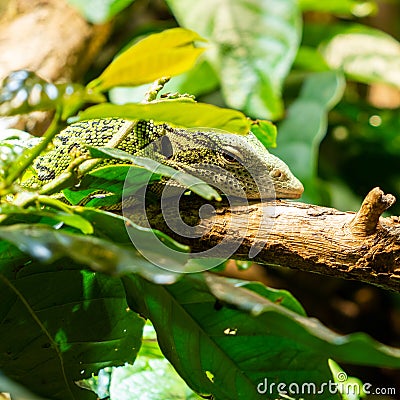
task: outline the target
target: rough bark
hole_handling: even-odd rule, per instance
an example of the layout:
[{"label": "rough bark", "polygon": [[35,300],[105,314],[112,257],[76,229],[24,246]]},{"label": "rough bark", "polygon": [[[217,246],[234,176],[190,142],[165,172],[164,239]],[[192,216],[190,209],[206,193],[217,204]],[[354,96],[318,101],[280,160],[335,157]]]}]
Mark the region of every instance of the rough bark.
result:
[{"label": "rough bark", "polygon": [[[0,81],[6,77],[10,72],[21,69],[28,69],[37,73],[42,77],[51,81],[67,81],[79,79],[86,70],[110,33],[110,25],[92,25],[86,22],[80,14],[64,0],[5,0],[0,9]],[[28,118],[12,118],[2,122],[3,125],[11,125],[37,133],[43,131],[48,123],[48,113],[31,113]]]},{"label": "rough bark", "polygon": [[166,232],[178,240],[191,246],[193,252],[201,252],[213,248],[212,257],[229,257],[239,259],[251,259],[260,264],[273,264],[331,276],[362,281],[396,291],[400,290],[400,217],[381,217],[382,212],[392,205],[396,199],[391,195],[384,195],[380,188],[375,188],[366,197],[358,213],[340,211],[330,208],[307,204],[280,200],[264,203],[221,205],[215,208],[209,206],[204,207],[202,200],[188,202],[182,201],[180,208],[180,216],[187,225],[182,225],[173,214],[173,207],[165,206],[163,214],[159,209],[151,208],[148,215],[151,225]]}]

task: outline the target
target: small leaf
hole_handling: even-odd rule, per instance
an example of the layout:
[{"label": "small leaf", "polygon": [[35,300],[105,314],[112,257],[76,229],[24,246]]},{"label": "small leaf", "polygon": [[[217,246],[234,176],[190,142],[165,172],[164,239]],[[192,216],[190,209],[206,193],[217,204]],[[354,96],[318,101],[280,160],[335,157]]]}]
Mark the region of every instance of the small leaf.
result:
[{"label": "small leaf", "polygon": [[194,41],[203,41],[204,39],[194,32],[181,28],[174,28],[160,33],[151,35],[135,44],[116,58],[103,72],[100,76],[88,84],[88,87],[97,89],[95,91],[105,91],[116,86],[135,86],[154,81],[164,76],[172,76],[177,75],[191,68],[195,63],[197,59],[204,49],[194,47]]},{"label": "small leaf", "polygon": [[272,122],[264,120],[257,120],[253,122],[252,121],[251,130],[261,143],[266,147],[276,147],[277,128]]},{"label": "small leaf", "polygon": [[250,122],[244,114],[238,111],[219,107],[210,104],[186,102],[178,100],[167,100],[145,104],[133,104],[121,105],[103,104],[90,107],[79,114],[78,120],[86,120],[99,118],[116,117],[137,120],[135,119],[151,120],[158,122],[163,122],[178,126],[200,128],[207,127],[225,130],[233,133],[246,134],[250,131]]}]

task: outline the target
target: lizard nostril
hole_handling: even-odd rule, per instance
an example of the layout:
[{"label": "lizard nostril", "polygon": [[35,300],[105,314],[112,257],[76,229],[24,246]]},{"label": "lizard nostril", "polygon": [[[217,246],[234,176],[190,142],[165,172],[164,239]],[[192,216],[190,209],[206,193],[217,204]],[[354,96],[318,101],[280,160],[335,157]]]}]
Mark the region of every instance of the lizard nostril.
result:
[{"label": "lizard nostril", "polygon": [[283,175],[282,171],[278,170],[274,170],[271,172],[271,176],[274,178],[281,178]]}]

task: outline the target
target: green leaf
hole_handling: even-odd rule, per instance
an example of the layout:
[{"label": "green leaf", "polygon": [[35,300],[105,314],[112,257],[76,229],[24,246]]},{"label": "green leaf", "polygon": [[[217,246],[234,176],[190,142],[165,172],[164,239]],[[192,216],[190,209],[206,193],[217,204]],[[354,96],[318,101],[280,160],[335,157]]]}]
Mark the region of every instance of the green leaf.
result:
[{"label": "green leaf", "polygon": [[114,16],[134,2],[134,0],[67,0],[70,4],[77,8],[84,16],[88,21],[94,24],[101,24],[106,22],[114,17]]},{"label": "green leaf", "polygon": [[353,15],[360,18],[365,17],[374,13],[377,11],[377,6],[375,1],[344,0],[332,0],[328,1],[312,0],[299,0],[299,5],[302,11],[313,11],[324,12],[343,15]]},{"label": "green leaf", "polygon": [[152,120],[156,122],[163,122],[178,126],[200,128],[207,127],[225,130],[234,133],[243,134],[247,134],[250,128],[250,122],[244,114],[238,111],[219,107],[213,105],[202,103],[185,102],[180,100],[167,100],[163,101],[145,104],[133,104],[121,105],[103,104],[90,107],[79,114],[79,120],[86,120],[99,118],[116,117],[136,120],[134,119]]},{"label": "green leaf", "polygon": [[185,27],[196,31],[209,40],[217,50],[217,55],[209,55],[209,60],[219,75],[225,100],[230,107],[242,110],[248,115],[261,118],[275,119],[282,116],[283,110],[281,95],[282,84],[290,68],[297,51],[301,34],[301,17],[295,0],[273,0],[258,2],[247,0],[226,1],[222,0],[204,0],[200,2],[195,0],[168,0],[167,2],[180,24]]},{"label": "green leaf", "polygon": [[[146,259],[131,245],[130,247],[118,245],[106,240],[91,236],[85,236],[56,230],[46,225],[34,224],[16,224],[14,225],[0,228],[0,237],[14,245],[27,254],[43,263],[51,263],[66,257],[82,265],[90,267],[94,270],[113,275],[120,275],[130,273],[137,273],[148,279],[158,283],[171,283],[177,280],[179,275],[157,266]],[[187,253],[174,252],[175,258],[168,258],[168,253],[161,248],[154,248],[154,257],[160,266],[167,266],[174,265],[183,268],[188,258]],[[153,233],[146,229],[141,230],[132,226],[131,229],[136,229],[136,234],[144,241]]]},{"label": "green leaf", "polygon": [[174,28],[157,34],[153,34],[135,44],[116,58],[103,72],[100,76],[88,84],[88,88],[94,88],[98,91],[105,91],[116,86],[133,86],[140,85],[154,81],[165,76],[174,76],[190,69],[195,63],[197,59],[204,49],[194,47],[194,41],[203,41],[204,39],[194,32],[181,28]]},{"label": "green leaf", "polygon": [[96,158],[99,157],[113,158],[134,163],[137,165],[145,168],[153,173],[173,178],[177,182],[183,186],[188,188],[200,196],[208,200],[221,200],[221,198],[217,191],[200,179],[187,173],[173,169],[149,158],[141,157],[132,155],[119,149],[108,148],[104,147],[97,148],[89,147],[91,155]]},{"label": "green leaf", "polygon": [[[80,182],[79,188],[75,189],[68,188],[63,190],[63,194],[70,203],[74,205],[80,205],[84,204],[89,207],[87,201],[95,192],[108,193],[118,194],[116,203],[121,201],[122,193],[126,196],[133,194],[142,187],[161,179],[161,175],[154,174],[142,167],[131,165],[112,165],[98,168],[85,175]],[[129,181],[125,181],[129,172]],[[90,206],[96,207],[92,202]]]},{"label": "green leaf", "polygon": [[321,53],[316,49],[312,47],[306,46],[301,46],[297,54],[294,62],[294,66],[300,70],[304,70],[308,72],[312,71],[313,72],[321,72],[330,70],[330,69],[323,57]]},{"label": "green leaf", "polygon": [[105,97],[99,93],[95,93],[76,83],[60,84],[56,84],[50,83],[41,78],[33,72],[25,70],[13,71],[9,76],[5,78],[0,89],[0,115],[5,116],[28,113],[34,111],[53,110],[61,106],[62,108],[62,119],[66,119],[75,113],[84,104],[88,102],[93,103],[97,103],[105,101]]},{"label": "green leaf", "polygon": [[[27,208],[15,207],[13,206],[9,207],[3,206],[0,210],[1,213],[15,218],[19,218],[23,220],[27,218],[27,216],[35,218],[37,217],[37,222],[45,223],[43,220],[51,220],[46,223],[61,222],[66,225],[75,228],[79,230],[85,234],[93,234],[93,227],[90,222],[83,218],[79,215],[72,212],[72,207],[70,212],[65,212],[58,210],[44,209],[40,209],[33,207]],[[67,209],[68,207],[66,204],[65,206]]]},{"label": "green leaf", "polygon": [[261,120],[255,120],[251,126],[251,130],[261,143],[266,147],[276,147],[277,128],[274,124],[269,121]]},{"label": "green leaf", "polygon": [[287,117],[278,127],[278,145],[274,153],[279,157],[290,162],[291,169],[307,189],[303,195],[304,201],[317,203],[321,200],[314,182],[317,173],[318,151],[320,143],[327,131],[327,112],[341,99],[345,86],[344,76],[339,72],[331,71],[310,74],[304,83],[299,96],[288,109]]},{"label": "green leaf", "polygon": [[[224,285],[231,286],[229,296],[215,297],[215,287],[224,279],[208,274],[190,274],[175,284],[167,286],[155,285],[135,277],[123,277],[130,307],[150,319],[155,327],[161,350],[193,390],[204,395],[213,394],[216,399],[248,400],[278,398],[277,387],[278,382],[288,385],[295,382],[299,385],[309,382],[315,384],[317,390],[331,379],[331,373],[328,367],[328,358],[332,357],[343,362],[349,363],[400,368],[400,350],[385,346],[360,333],[345,336],[341,336],[330,330],[313,318],[309,318],[290,310],[282,305],[250,290],[225,282]],[[340,398],[326,390],[316,395],[308,394],[306,398],[333,399]],[[267,386],[272,391],[262,394],[266,381],[274,386]],[[215,284],[211,289],[210,282]]]},{"label": "green leaf", "polygon": [[0,369],[10,378],[22,384],[34,393],[56,400],[75,399],[96,399],[90,392],[81,390],[75,385],[75,381],[86,377],[106,366],[122,364],[128,360],[133,362],[140,347],[143,324],[143,319],[127,309],[124,291],[120,281],[94,272],[82,270],[78,267],[65,262],[46,266],[31,262],[24,266],[16,264],[8,269],[2,263],[0,269]]},{"label": "green leaf", "polygon": [[365,83],[372,83],[379,82],[389,84],[400,89],[400,75],[398,72],[400,69],[400,43],[392,37],[376,29],[356,25],[339,29],[335,35],[321,47],[321,51],[326,61],[332,68],[343,69],[346,74],[352,79]]}]

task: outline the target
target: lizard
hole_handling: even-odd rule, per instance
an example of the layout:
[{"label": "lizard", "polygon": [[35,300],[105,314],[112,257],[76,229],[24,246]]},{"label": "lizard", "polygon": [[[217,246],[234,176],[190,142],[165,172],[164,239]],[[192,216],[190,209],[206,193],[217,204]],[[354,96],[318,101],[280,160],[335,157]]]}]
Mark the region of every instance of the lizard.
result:
[{"label": "lizard", "polygon": [[[225,195],[255,199],[270,197],[292,199],[299,198],[303,192],[303,186],[283,161],[269,152],[251,131],[245,136],[212,129],[197,129],[177,128],[164,124],[156,124],[151,121],[129,121],[119,118],[105,118],[78,122],[72,124],[55,136],[53,141],[54,147],[36,159],[32,167],[37,174],[22,184],[25,186],[37,189],[52,181],[68,167],[76,155],[87,154],[85,146],[118,148],[132,154],[152,158],[166,165],[191,174],[214,186]],[[104,163],[110,163],[107,159]]]}]

